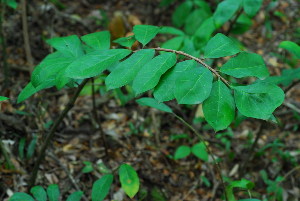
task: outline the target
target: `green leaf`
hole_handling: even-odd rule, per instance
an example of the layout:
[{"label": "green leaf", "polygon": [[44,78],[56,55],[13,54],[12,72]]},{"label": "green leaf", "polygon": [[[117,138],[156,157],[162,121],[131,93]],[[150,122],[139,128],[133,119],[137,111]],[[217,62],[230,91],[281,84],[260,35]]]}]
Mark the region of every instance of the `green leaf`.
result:
[{"label": "green leaf", "polygon": [[190,13],[186,20],[187,24],[186,22],[184,28],[185,32],[189,35],[194,35],[196,31],[199,27],[206,19],[210,17],[210,14],[205,12],[203,9],[197,9]]},{"label": "green leaf", "polygon": [[89,173],[93,171],[94,169],[92,163],[88,161],[83,161],[84,165],[85,165],[83,169],[80,171],[83,173]]},{"label": "green leaf", "polygon": [[248,198],[250,199],[241,199],[237,201],[262,201],[258,199]]},{"label": "green leaf", "polygon": [[156,100],[152,98],[141,98],[135,101],[137,102],[137,103],[143,106],[147,106],[158,109],[159,110],[170,113],[173,113],[172,109],[170,107],[163,103],[160,103]]},{"label": "green leaf", "polygon": [[60,52],[63,56],[68,57],[78,57],[84,55],[84,53],[81,41],[80,40],[77,35],[70,35],[72,36],[62,37],[58,37],[47,40],[47,43],[53,47]]},{"label": "green leaf", "polygon": [[126,37],[122,37],[115,40],[113,42],[120,44],[122,46],[126,47],[131,48],[134,43],[136,40],[134,35],[133,35]]},{"label": "green leaf", "polygon": [[259,10],[261,7],[263,0],[243,0],[243,7],[246,14],[252,17],[256,15],[256,14]]},{"label": "green leaf", "polygon": [[300,46],[295,43],[291,41],[282,41],[279,45],[279,47],[287,50],[293,54],[299,59],[300,59]]},{"label": "green leaf", "polygon": [[96,76],[100,74],[110,66],[114,64],[116,62],[122,59],[132,52],[130,50],[122,49],[108,49],[110,50],[106,50],[94,51],[89,53],[79,58],[69,65],[66,70],[66,76],[72,78],[79,79],[83,79],[92,77]]},{"label": "green leaf", "polygon": [[237,56],[232,58],[224,64],[221,68],[221,72],[234,77],[239,78],[250,76],[254,76],[259,78],[261,79],[265,78],[269,76],[269,72],[265,64],[263,59],[260,55],[253,53],[242,52]]},{"label": "green leaf", "polygon": [[108,195],[109,191],[110,188],[113,181],[113,176],[112,174],[108,174],[101,177],[101,178],[94,182],[92,189],[92,201],[100,201],[104,200],[104,198]]},{"label": "green leaf", "polygon": [[47,196],[48,194],[49,201],[59,201],[60,193],[59,188],[57,184],[50,184],[47,189]]},{"label": "green leaf", "polygon": [[234,119],[235,113],[235,106],[234,99],[232,95],[230,90],[227,87],[222,81],[218,80],[218,81],[214,82],[212,88],[211,93],[208,99],[206,99],[203,103],[203,111],[206,121],[213,127],[216,132],[227,128],[231,123]]},{"label": "green leaf", "polygon": [[179,104],[198,104],[204,101],[209,95],[211,91],[213,78],[212,73],[207,69],[203,67],[199,67],[201,68],[196,68],[186,71],[184,71],[181,75],[177,77],[175,87],[175,97],[177,100]]},{"label": "green leaf", "polygon": [[215,11],[213,16],[215,23],[216,27],[218,28],[220,27],[229,20],[230,20],[239,8],[241,3],[241,0],[225,0],[218,4],[216,11]]},{"label": "green leaf", "polygon": [[179,36],[174,38],[173,38],[169,40],[168,40],[161,45],[162,48],[168,49],[179,50],[182,45],[183,41],[184,41],[184,37],[183,36]]},{"label": "green leaf", "polygon": [[74,192],[70,195],[68,197],[66,201],[80,201],[82,196],[83,196],[83,192],[81,191],[78,191]]},{"label": "green leaf", "polygon": [[2,96],[0,96],[0,101],[4,101],[9,99],[9,98]]},{"label": "green leaf", "polygon": [[35,201],[34,198],[33,198],[29,195],[25,193],[19,192],[16,193],[15,192],[9,200],[10,201]]},{"label": "green leaf", "polygon": [[197,43],[204,44],[211,38],[211,36],[216,29],[216,27],[213,20],[213,17],[209,17],[211,18],[206,19],[198,28],[195,32],[195,34],[194,36],[196,37]]},{"label": "green leaf", "polygon": [[156,36],[159,31],[160,28],[156,26],[148,25],[135,25],[133,28],[133,33],[135,34],[135,38],[145,46],[148,43]]},{"label": "green leaf", "polygon": [[180,27],[184,25],[188,16],[192,10],[193,5],[191,1],[185,1],[185,2],[181,4],[177,7],[173,13],[172,18],[172,22],[176,27]]},{"label": "green leaf", "polygon": [[175,98],[174,92],[175,88],[175,82],[178,76],[179,76],[185,71],[194,68],[196,68],[197,64],[197,62],[193,60],[188,60],[181,62],[177,63],[175,67],[171,69],[163,75],[159,82],[160,83],[156,86],[153,94],[155,98],[156,99],[160,102],[167,101],[171,100]]},{"label": "green leaf", "polygon": [[243,180],[235,181],[231,182],[228,186],[227,185],[225,190],[228,197],[228,200],[232,201],[236,201],[233,190],[235,188],[242,188],[247,190],[251,190],[254,186],[254,184],[252,182],[245,179],[241,179]]},{"label": "green leaf", "polygon": [[221,57],[230,56],[238,53],[241,52],[241,51],[238,45],[232,40],[228,37],[220,33],[219,33],[209,40],[204,50],[204,57],[207,58],[217,58]]},{"label": "green leaf", "polygon": [[194,147],[191,148],[191,152],[197,157],[202,160],[206,162],[207,160],[208,162],[208,155],[204,142],[200,142],[198,143],[192,146]]},{"label": "green leaf", "polygon": [[118,64],[114,70],[109,74],[105,81],[105,83],[108,88],[109,89],[113,89],[121,87],[128,84],[133,81],[136,76],[142,67],[152,59],[155,53],[156,52],[152,49],[145,49],[137,52],[131,55],[129,58],[122,62]]},{"label": "green leaf", "polygon": [[34,197],[37,201],[47,201],[47,196],[46,192],[42,186],[33,186],[35,187],[31,188],[30,192]]},{"label": "green leaf", "polygon": [[180,30],[173,27],[165,26],[164,26],[160,28],[159,33],[162,34],[166,34],[179,35],[184,36],[185,34],[184,32]]},{"label": "green leaf", "polygon": [[34,94],[43,89],[48,88],[53,86],[53,83],[52,82],[46,83],[44,83],[35,88],[31,83],[30,81],[21,92],[18,97],[17,102],[18,103],[19,103],[27,99]]},{"label": "green leaf", "polygon": [[22,161],[24,158],[24,151],[25,147],[26,139],[25,137],[22,137],[19,142],[18,149],[19,156]]},{"label": "green leaf", "polygon": [[105,50],[110,48],[110,32],[108,31],[100,31],[102,32],[97,32],[85,35],[81,37],[81,40],[85,42],[87,45],[95,50]]},{"label": "green leaf", "polygon": [[238,18],[236,22],[233,26],[233,27],[230,32],[236,34],[242,34],[249,30],[251,27],[253,23],[250,17],[244,14],[241,14]]},{"label": "green leaf", "polygon": [[14,9],[17,9],[18,5],[18,3],[14,0],[4,0],[4,1],[7,5],[8,6]]},{"label": "green leaf", "polygon": [[254,118],[267,120],[271,116],[275,109],[283,103],[284,99],[284,93],[281,88],[273,84],[268,83],[261,81],[250,85],[244,86],[238,86],[234,87],[234,96],[237,107],[241,114],[245,116]]},{"label": "green leaf", "polygon": [[75,57],[68,57],[58,56],[61,55],[60,52],[56,52],[49,55],[37,66],[35,68],[32,74],[31,78],[31,82],[34,87],[37,87],[42,84],[49,81],[54,80],[57,74],[62,71],[76,59]]},{"label": "green leaf", "polygon": [[189,146],[181,145],[183,146],[179,146],[176,150],[174,155],[174,159],[176,160],[184,158],[188,156],[188,154],[189,156],[191,152],[191,148]]},{"label": "green leaf", "polygon": [[133,82],[133,89],[135,92],[135,94],[139,94],[144,92],[153,88],[157,85],[159,81],[161,76],[176,63],[176,54],[172,53],[166,53],[155,57],[144,66],[142,68],[138,73]]},{"label": "green leaf", "polygon": [[28,146],[26,157],[28,159],[29,159],[33,156],[35,149],[37,141],[37,135],[34,135],[33,139],[31,141]]},{"label": "green leaf", "polygon": [[134,168],[127,164],[122,164],[119,169],[119,178],[121,183],[121,187],[130,198],[133,198],[137,192],[138,192],[140,183],[139,180],[138,176]]}]

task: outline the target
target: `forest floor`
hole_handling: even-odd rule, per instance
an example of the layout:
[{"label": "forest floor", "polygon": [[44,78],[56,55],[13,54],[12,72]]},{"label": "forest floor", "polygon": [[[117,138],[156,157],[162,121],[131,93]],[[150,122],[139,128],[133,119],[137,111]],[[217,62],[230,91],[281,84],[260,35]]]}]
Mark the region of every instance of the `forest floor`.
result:
[{"label": "forest floor", "polygon": [[[105,93],[102,81],[97,79],[95,89],[100,93],[96,93],[96,104],[93,108],[91,82],[87,85],[71,110],[55,134],[54,140],[39,171],[37,184],[45,187],[56,182],[65,196],[78,189],[82,190],[89,197],[92,185],[106,169],[115,169],[121,164],[126,162],[132,165],[138,173],[143,191],[148,193],[147,200],[190,201],[220,200],[223,190],[219,177],[212,162],[203,162],[193,156],[178,160],[174,160],[170,157],[180,145],[193,145],[199,141],[194,134],[173,116],[150,108],[138,106],[134,99],[125,100],[130,97],[119,93]],[[0,155],[0,200],[6,200],[15,191],[26,192],[30,175],[38,153],[38,149],[43,142],[43,138],[74,92],[72,89],[57,90],[53,88],[40,92],[23,103],[16,104],[17,96],[30,79],[30,66],[38,64],[51,50],[44,40],[56,36],[81,35],[109,29],[115,38],[124,36],[130,32],[135,24],[149,24],[159,26],[171,26],[171,15],[177,3],[168,8],[160,8],[157,1],[138,0],[74,1],[61,0],[62,5],[55,5],[46,1],[36,0],[27,5],[28,27],[32,59],[32,65],[28,60],[24,46],[22,20],[22,10],[20,6],[15,10],[7,9],[4,22],[4,34],[7,45],[7,62],[10,69],[9,87],[4,87],[4,74],[1,66],[0,83],[0,95],[9,97],[10,101],[1,103],[0,124],[1,139],[15,169],[7,169],[4,164],[4,158]],[[241,119],[235,122],[230,129],[216,134],[202,119],[201,106],[183,106],[171,101],[167,103],[197,129],[205,138],[215,156],[221,160],[222,174],[233,180],[247,179],[256,184],[252,192],[252,197],[269,198],[268,189],[276,179],[283,178],[281,182],[275,183],[284,195],[284,200],[300,200],[300,171],[296,170],[300,162],[300,112],[300,85],[296,85],[286,95],[286,103],[277,109],[274,115],[278,118],[279,124],[252,119]],[[299,0],[278,1],[278,5],[268,11],[266,7],[270,1],[266,1],[263,8],[255,18],[253,27],[243,35],[233,35],[250,50],[262,55],[272,75],[279,75],[282,70],[291,67],[276,55],[288,56],[277,46],[282,41],[289,40],[299,42]],[[120,184],[115,181],[107,200],[130,200],[120,188]],[[94,117],[95,108],[105,135],[105,144]],[[161,42],[166,40],[167,36],[161,35],[148,46],[158,47]],[[37,148],[32,154],[29,145],[32,139],[37,139]],[[18,150],[22,139],[25,144],[24,160]],[[237,191],[235,195],[241,199],[249,197],[246,191]],[[91,162],[93,169],[90,173],[83,173],[82,169]],[[262,176],[261,170],[265,170],[269,178],[269,184]],[[256,147],[251,147],[256,136],[260,136]],[[174,140],[178,134],[187,134],[185,138]],[[271,25],[271,31],[266,24],[266,18]],[[141,200],[140,194],[132,200]],[[284,13],[284,17],[275,14],[279,12]],[[221,60],[215,65],[220,66],[223,61]],[[298,108],[291,109],[291,105]],[[214,1],[209,1],[214,5]]]}]

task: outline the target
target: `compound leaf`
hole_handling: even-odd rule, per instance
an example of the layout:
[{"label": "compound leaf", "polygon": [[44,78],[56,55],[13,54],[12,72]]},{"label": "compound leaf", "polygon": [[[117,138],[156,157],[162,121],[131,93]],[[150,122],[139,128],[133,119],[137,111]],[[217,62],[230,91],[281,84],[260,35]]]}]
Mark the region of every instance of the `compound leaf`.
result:
[{"label": "compound leaf", "polygon": [[130,198],[133,198],[138,191],[139,189],[140,182],[137,174],[133,167],[127,164],[122,164],[119,169],[119,178],[121,183],[121,187]]},{"label": "compound leaf", "polygon": [[158,109],[159,110],[170,113],[173,113],[172,109],[170,107],[163,103],[160,103],[156,100],[152,98],[141,98],[135,101],[137,102],[137,103],[143,106],[147,106]]},{"label": "compound leaf", "polygon": [[78,191],[74,192],[70,195],[68,197],[66,201],[80,201],[82,196],[83,196],[83,192],[81,191]]},{"label": "compound leaf", "polygon": [[189,146],[181,145],[183,146],[179,146],[176,150],[174,155],[174,159],[176,160],[184,158],[188,156],[188,154],[189,156],[191,152],[191,148]]},{"label": "compound leaf", "polygon": [[135,34],[135,38],[145,46],[148,43],[156,36],[159,31],[160,28],[156,26],[148,25],[135,25],[133,28],[133,33]]},{"label": "compound leaf", "polygon": [[192,146],[191,150],[194,155],[200,159],[204,161],[208,161],[208,155],[204,142],[200,142]]},{"label": "compound leaf", "polygon": [[265,64],[263,59],[260,55],[253,53],[242,52],[237,56],[232,58],[221,67],[221,72],[234,77],[239,78],[250,76],[254,76],[259,78],[261,79],[265,78],[269,76],[269,72]]},{"label": "compound leaf", "polygon": [[47,196],[48,194],[49,201],[59,201],[60,193],[59,188],[57,184],[50,184],[47,189]]},{"label": "compound leaf", "polygon": [[185,71],[196,67],[197,65],[196,61],[192,60],[188,60],[181,62],[177,63],[175,67],[171,69],[163,75],[155,89],[153,94],[155,98],[156,99],[160,102],[168,101],[174,99],[175,97],[174,93],[175,87],[175,82],[177,78],[181,73]]},{"label": "compound leaf", "polygon": [[232,95],[230,90],[227,87],[222,81],[218,80],[218,81],[214,82],[212,88],[210,96],[204,101],[203,106],[203,110],[206,121],[213,127],[216,132],[227,128],[233,120],[235,115],[235,106],[234,99]]},{"label": "compound leaf", "polygon": [[198,104],[204,101],[209,95],[211,91],[213,78],[212,73],[207,69],[203,67],[199,67],[201,68],[196,68],[186,71],[184,71],[181,75],[177,77],[175,87],[175,97],[177,100],[179,104]]},{"label": "compound leaf", "polygon": [[31,196],[26,193],[21,192],[17,192],[16,194],[15,192],[9,200],[10,201],[35,201],[35,199],[31,197]]},{"label": "compound leaf", "polygon": [[113,89],[121,87],[130,83],[136,76],[142,67],[152,59],[155,53],[156,52],[152,49],[145,49],[137,52],[131,55],[129,58],[122,62],[118,64],[115,68],[108,76],[105,81],[106,85],[109,89]]},{"label": "compound leaf", "polygon": [[101,178],[94,182],[92,189],[92,201],[102,201],[106,197],[109,192],[109,190],[113,181],[113,176],[112,174],[108,174],[101,177]]},{"label": "compound leaf", "polygon": [[142,68],[138,73],[133,82],[133,89],[137,95],[153,88],[157,85],[159,81],[161,76],[176,63],[176,55],[173,53],[165,53],[163,54],[155,57],[144,66]]},{"label": "compound leaf", "polygon": [[263,0],[243,0],[243,7],[246,14],[252,17],[256,15],[256,14],[259,10],[262,4]]},{"label": "compound leaf", "polygon": [[241,0],[225,0],[218,4],[216,11],[215,11],[213,16],[215,23],[215,24],[217,28],[221,27],[224,23],[231,19],[236,12],[238,10],[241,3]]},{"label": "compound leaf", "polygon": [[219,33],[209,40],[204,50],[204,57],[207,58],[217,58],[221,57],[230,56],[238,53],[241,52],[241,51],[238,45],[232,40],[228,37],[220,33]]},{"label": "compound leaf", "polygon": [[100,31],[102,32],[97,32],[85,35],[81,37],[82,41],[84,41],[87,45],[95,50],[105,50],[110,48],[110,32],[108,31]]},{"label": "compound leaf", "polygon": [[108,50],[97,50],[89,53],[79,58],[69,65],[66,70],[66,76],[72,78],[79,79],[83,79],[91,77],[93,77],[100,74],[110,66],[114,64],[116,62],[122,59],[132,52],[130,50],[122,49],[110,49]]},{"label": "compound leaf", "polygon": [[33,186],[35,187],[31,188],[30,192],[34,197],[37,201],[47,201],[47,194],[43,187],[39,186]]},{"label": "compound leaf", "polygon": [[70,35],[72,36],[62,37],[58,37],[47,40],[47,43],[53,47],[66,57],[78,57],[84,55],[84,50],[83,52],[82,44],[79,38],[75,35]]},{"label": "compound leaf", "polygon": [[284,99],[284,93],[281,88],[273,84],[260,81],[253,84],[245,86],[237,86],[233,87],[234,89],[234,96],[237,108],[241,114],[245,116],[254,118],[267,120],[271,116],[275,109],[283,103]]}]

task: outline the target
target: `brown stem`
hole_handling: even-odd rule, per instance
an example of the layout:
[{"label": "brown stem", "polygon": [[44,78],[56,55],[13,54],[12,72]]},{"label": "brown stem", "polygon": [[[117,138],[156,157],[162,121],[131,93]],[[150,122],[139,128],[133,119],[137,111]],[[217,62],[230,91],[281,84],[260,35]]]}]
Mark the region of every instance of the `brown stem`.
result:
[{"label": "brown stem", "polygon": [[75,102],[79,95],[81,91],[85,85],[87,83],[88,79],[85,79],[78,87],[75,93],[72,98],[68,103],[64,110],[61,113],[54,123],[49,132],[46,136],[44,143],[40,151],[40,153],[32,171],[32,172],[29,183],[29,189],[35,185],[35,183],[40,164],[43,162],[45,156],[45,152],[50,144],[56,130],[67,114],[73,107]]},{"label": "brown stem", "polygon": [[214,69],[205,63],[200,59],[188,54],[184,52],[175,50],[162,48],[158,47],[159,48],[151,48],[157,50],[157,51],[161,51],[170,52],[185,56],[186,57],[192,59],[196,61],[205,67],[209,70],[218,78],[226,85],[229,87],[230,87],[229,81],[228,81],[224,78]]},{"label": "brown stem", "polygon": [[208,153],[212,158],[215,165],[221,181],[223,188],[225,196],[225,200],[228,201],[228,196],[227,196],[225,183],[222,176],[221,167],[220,165],[215,158],[212,152],[206,144],[203,138],[199,132],[191,125],[179,116],[174,113],[173,113],[175,117],[179,120],[187,127],[195,133],[203,143],[204,144],[206,149]]},{"label": "brown stem", "polygon": [[4,76],[4,88],[6,88],[9,84],[9,73],[10,75],[9,69],[7,63],[6,43],[5,35],[4,32],[3,25],[5,14],[5,3],[1,3],[0,6],[1,7],[0,14],[1,12],[0,21],[0,38],[2,42],[2,60]]},{"label": "brown stem", "polygon": [[92,82],[92,104],[93,108],[92,110],[94,118],[97,124],[97,129],[99,130],[101,138],[102,138],[103,145],[105,150],[105,153],[107,157],[109,156],[108,153],[108,147],[106,141],[106,137],[104,132],[99,118],[97,112],[96,104],[95,91],[94,82],[94,78],[91,78]]},{"label": "brown stem", "polygon": [[243,10],[244,9],[240,9],[233,20],[231,21],[230,22],[229,27],[226,32],[225,35],[228,35],[232,29],[234,25],[238,19],[241,14],[242,14]]},{"label": "brown stem", "polygon": [[28,63],[30,68],[30,72],[34,71],[33,70],[33,59],[30,46],[28,30],[27,17],[27,11],[26,4],[26,0],[21,0],[22,10],[22,18],[23,36],[25,49],[26,59]]},{"label": "brown stem", "polygon": [[294,81],[291,85],[287,87],[284,91],[285,94],[290,91],[293,87],[300,83],[300,80],[296,80],[298,81]]}]

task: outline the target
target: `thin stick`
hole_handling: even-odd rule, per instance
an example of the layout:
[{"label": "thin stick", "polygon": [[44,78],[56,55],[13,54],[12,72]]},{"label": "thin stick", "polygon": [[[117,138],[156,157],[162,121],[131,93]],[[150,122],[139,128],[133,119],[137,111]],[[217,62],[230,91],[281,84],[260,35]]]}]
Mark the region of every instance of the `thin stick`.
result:
[{"label": "thin stick", "polygon": [[92,110],[94,117],[95,120],[97,124],[97,129],[99,130],[101,138],[102,138],[102,142],[104,147],[106,156],[108,157],[108,147],[106,141],[106,137],[104,132],[99,118],[97,112],[96,104],[95,91],[94,82],[94,78],[91,78],[92,82],[92,104],[93,108]]},{"label": "thin stick", "polygon": [[216,76],[226,85],[230,88],[230,86],[229,81],[228,81],[224,78],[214,69],[205,63],[200,59],[188,54],[184,52],[175,50],[162,48],[158,47],[159,48],[151,48],[157,50],[157,51],[161,51],[170,52],[185,56],[186,57],[192,59],[196,61],[205,67],[209,70]]},{"label": "thin stick", "polygon": [[240,9],[233,20],[231,21],[230,22],[229,28],[228,29],[225,34],[226,35],[228,35],[232,29],[234,25],[235,23],[236,25],[236,22],[241,14],[242,14],[243,10],[244,9]]},{"label": "thin stick", "polygon": [[[65,165],[64,166],[56,155],[53,155],[55,154],[51,152],[50,151],[49,156],[57,162],[66,173],[69,179],[77,191],[82,191],[79,186],[78,186],[76,181],[72,174],[70,172],[68,168]],[[84,201],[88,201],[87,197],[83,194],[83,199]]]},{"label": "thin stick", "polygon": [[0,36],[2,43],[2,59],[4,75],[4,88],[6,88],[9,84],[9,73],[10,75],[9,69],[7,63],[7,58],[6,45],[6,41],[3,26],[4,19],[5,13],[5,3],[1,3],[0,6],[1,7],[0,14],[1,12],[0,21]]},{"label": "thin stick", "polygon": [[195,133],[203,143],[208,153],[212,158],[215,165],[221,181],[224,191],[226,201],[228,201],[228,195],[227,197],[226,187],[223,179],[220,165],[216,160],[212,152],[206,144],[203,138],[199,132],[191,125],[179,116],[174,113],[172,114],[179,120],[187,127]]},{"label": "thin stick", "polygon": [[67,114],[73,107],[75,102],[79,95],[81,91],[85,85],[87,83],[88,79],[85,79],[78,87],[74,95],[65,108],[61,113],[51,128],[44,141],[44,143],[40,151],[40,153],[32,171],[32,172],[29,183],[29,189],[35,185],[35,183],[40,164],[43,162],[45,156],[45,152],[50,144],[56,130]]},{"label": "thin stick", "polygon": [[26,59],[28,63],[30,68],[30,72],[34,71],[33,70],[33,59],[30,46],[28,30],[27,17],[27,11],[26,4],[26,0],[21,0],[22,10],[22,20],[23,36],[25,49]]}]

